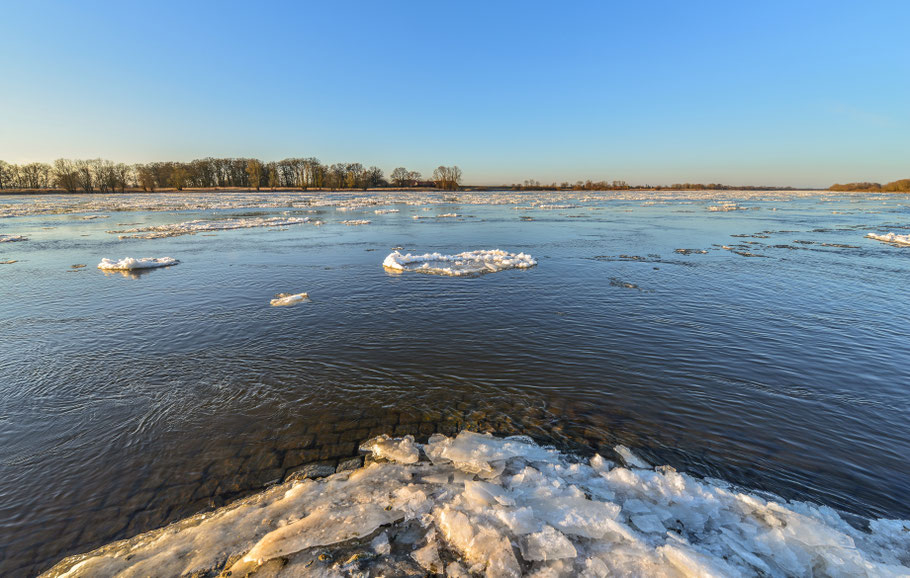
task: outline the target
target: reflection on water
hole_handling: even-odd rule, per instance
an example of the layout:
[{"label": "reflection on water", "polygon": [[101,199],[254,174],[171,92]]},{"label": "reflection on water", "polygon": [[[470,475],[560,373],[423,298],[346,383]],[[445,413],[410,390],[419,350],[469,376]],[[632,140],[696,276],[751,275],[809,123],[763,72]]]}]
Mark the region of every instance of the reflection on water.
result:
[{"label": "reflection on water", "polygon": [[[434,214],[472,214],[472,220],[413,219],[425,207],[396,204],[401,213],[325,212],[323,227],[226,231],[214,239],[198,236],[120,241],[105,232],[103,220],[83,221],[73,216],[26,216],[3,219],[4,229],[30,237],[0,255],[19,262],[0,271],[0,464],[0,574],[32,574],[64,556],[148,529],[245,495],[314,460],[330,465],[357,453],[357,443],[377,433],[427,435],[469,427],[503,434],[524,433],[567,450],[588,453],[623,442],[653,462],[867,515],[909,518],[908,490],[910,352],[904,341],[910,308],[905,289],[910,252],[863,237],[869,231],[897,230],[906,220],[906,197],[860,199],[747,202],[760,210],[715,212],[688,202],[599,201],[561,209],[451,204],[434,207]],[[394,274],[381,265],[394,246],[417,254],[499,248],[533,255],[539,266],[467,278]],[[71,263],[91,263],[110,254],[175,256],[182,267],[108,275],[90,268],[69,276]],[[201,213],[133,213],[118,220],[151,226],[213,216]],[[307,292],[313,300],[300,307],[270,307],[269,299],[287,289]],[[341,220],[371,218],[370,226],[345,227]]]}]

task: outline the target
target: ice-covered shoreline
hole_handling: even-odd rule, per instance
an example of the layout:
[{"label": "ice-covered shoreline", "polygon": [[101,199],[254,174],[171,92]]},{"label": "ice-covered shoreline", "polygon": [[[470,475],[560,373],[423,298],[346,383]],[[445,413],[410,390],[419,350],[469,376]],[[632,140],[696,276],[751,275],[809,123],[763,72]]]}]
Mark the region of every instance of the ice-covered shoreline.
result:
[{"label": "ice-covered shoreline", "polygon": [[868,533],[852,527],[830,508],[760,496],[716,480],[699,479],[665,466],[652,468],[626,447],[616,446],[612,461],[598,455],[587,461],[537,445],[525,437],[501,438],[464,431],[452,438],[436,434],[424,445],[411,438],[374,437],[360,448],[373,454],[366,466],[317,479],[294,479],[224,507],[60,562],[43,576],[73,578],[79,576],[211,575],[226,571],[233,576],[323,576],[443,574],[461,576],[905,576],[910,572],[910,521],[870,519]]},{"label": "ice-covered shoreline", "polygon": [[524,253],[510,253],[496,248],[495,250],[480,250],[464,252],[452,255],[442,254],[437,252],[419,255],[403,254],[396,250],[385,258],[383,266],[389,269],[450,276],[459,276],[476,275],[516,268],[521,269],[533,267],[538,263],[531,256]]}]

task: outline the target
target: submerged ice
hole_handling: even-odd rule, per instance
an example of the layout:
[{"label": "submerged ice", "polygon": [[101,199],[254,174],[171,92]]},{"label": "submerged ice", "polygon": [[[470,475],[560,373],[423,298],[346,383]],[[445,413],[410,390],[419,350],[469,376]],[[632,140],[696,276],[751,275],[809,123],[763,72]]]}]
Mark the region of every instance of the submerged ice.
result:
[{"label": "submerged ice", "polygon": [[396,250],[385,258],[383,266],[390,269],[402,271],[411,271],[432,274],[455,276],[474,275],[516,268],[528,268],[538,264],[531,256],[524,253],[510,253],[498,250],[479,250],[450,255],[438,253],[429,253],[421,255],[403,254]]},{"label": "submerged ice", "polygon": [[60,562],[46,576],[87,576],[206,575],[223,571],[233,576],[320,576],[445,574],[449,576],[483,575],[497,577],[538,576],[906,576],[910,570],[910,520],[870,520],[868,532],[854,528],[830,508],[761,497],[719,481],[698,479],[665,466],[653,468],[624,447],[616,447],[616,455],[628,468],[596,455],[588,462],[538,445],[524,437],[501,438],[464,431],[453,438],[434,434],[426,445],[412,439],[381,436],[365,442],[360,449],[373,453],[373,461],[360,469],[336,473],[320,480],[293,480],[227,506]]}]

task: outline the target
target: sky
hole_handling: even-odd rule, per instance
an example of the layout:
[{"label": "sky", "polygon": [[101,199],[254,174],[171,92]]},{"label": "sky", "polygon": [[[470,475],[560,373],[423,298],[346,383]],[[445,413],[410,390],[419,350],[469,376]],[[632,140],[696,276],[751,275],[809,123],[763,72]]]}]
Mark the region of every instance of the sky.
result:
[{"label": "sky", "polygon": [[688,182],[825,187],[835,182],[888,181],[910,177],[910,45],[905,38],[910,6],[906,0],[748,2],[715,1],[483,2],[369,2],[95,1],[65,2],[0,0],[0,159],[16,163],[67,158],[104,158],[128,163],[230,156],[256,157],[265,160],[314,155],[325,163],[358,162],[391,171],[399,165],[428,175],[438,165],[460,165],[467,184],[619,180],[639,185]]}]

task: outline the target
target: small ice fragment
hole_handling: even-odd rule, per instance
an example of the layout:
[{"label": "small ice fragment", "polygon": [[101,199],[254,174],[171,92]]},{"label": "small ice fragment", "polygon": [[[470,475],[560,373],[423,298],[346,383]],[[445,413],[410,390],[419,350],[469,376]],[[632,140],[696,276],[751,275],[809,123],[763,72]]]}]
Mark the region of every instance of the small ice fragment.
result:
[{"label": "small ice fragment", "polygon": [[666,531],[666,528],[661,523],[659,518],[652,514],[643,514],[639,515],[632,515],[630,518],[631,523],[641,531],[647,533],[662,533]]},{"label": "small ice fragment", "polygon": [[27,241],[28,239],[27,237],[20,235],[6,235],[0,234],[0,242],[16,242]]},{"label": "small ice fragment", "polygon": [[372,222],[370,220],[357,219],[353,220],[346,220],[342,221],[342,224],[350,226],[368,225]]},{"label": "small ice fragment", "polygon": [[615,466],[614,462],[605,459],[601,456],[599,454],[595,454],[590,460],[590,464],[593,469],[598,472],[608,471]]},{"label": "small ice fragment", "polygon": [[105,258],[99,263],[98,268],[104,270],[135,270],[153,268],[165,267],[177,264],[180,262],[172,257],[150,258],[140,258],[138,259],[129,257],[115,261]]},{"label": "small ice fragment", "polygon": [[308,294],[304,292],[305,293],[291,294],[280,294],[270,301],[270,306],[292,306],[302,302],[308,298]]},{"label": "small ice fragment", "polygon": [[619,455],[627,466],[635,468],[644,468],[646,469],[651,467],[648,463],[636,455],[627,447],[623,445],[618,445],[614,447],[614,451]]},{"label": "small ice fragment", "polygon": [[425,570],[432,574],[441,574],[444,567],[438,553],[437,544],[435,536],[435,531],[431,531],[428,535],[427,540],[427,544],[411,553],[412,558]]},{"label": "small ice fragment", "polygon": [[527,561],[541,561],[556,560],[566,558],[573,558],[577,556],[577,551],[570,540],[564,535],[549,525],[545,525],[542,531],[527,535],[520,543],[522,555]]},{"label": "small ice fragment", "polygon": [[384,531],[375,537],[370,544],[371,548],[379,555],[388,555],[391,551],[391,546],[386,532]]},{"label": "small ice fragment", "polygon": [[376,458],[381,458],[400,463],[407,464],[416,463],[419,459],[419,450],[417,446],[414,442],[414,437],[410,435],[405,436],[402,438],[391,438],[386,434],[382,434],[363,443],[360,447],[360,451],[371,452]]}]

